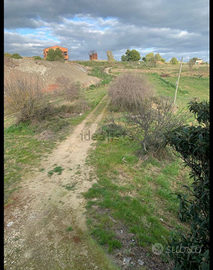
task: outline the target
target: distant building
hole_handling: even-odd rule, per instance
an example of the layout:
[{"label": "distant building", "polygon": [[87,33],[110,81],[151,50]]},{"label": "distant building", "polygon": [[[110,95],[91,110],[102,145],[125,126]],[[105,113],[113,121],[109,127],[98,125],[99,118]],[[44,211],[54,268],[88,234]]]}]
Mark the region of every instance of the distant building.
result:
[{"label": "distant building", "polygon": [[94,51],[91,51],[87,54],[89,54],[89,59],[92,60],[97,60],[98,58],[97,52],[93,50]]},{"label": "distant building", "polygon": [[195,63],[197,65],[204,63],[202,59],[197,59]]},{"label": "distant building", "polygon": [[45,60],[48,54],[49,49],[54,49],[54,50],[58,48],[61,50],[65,60],[68,60],[68,49],[63,47],[57,46],[50,46],[52,47],[45,48],[43,51],[44,58]]}]

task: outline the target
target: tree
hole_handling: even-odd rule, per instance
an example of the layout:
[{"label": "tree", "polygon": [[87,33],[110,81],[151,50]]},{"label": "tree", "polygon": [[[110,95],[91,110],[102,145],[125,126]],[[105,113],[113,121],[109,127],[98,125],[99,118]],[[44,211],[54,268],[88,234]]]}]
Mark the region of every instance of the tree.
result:
[{"label": "tree", "polygon": [[141,58],[140,54],[137,50],[133,49],[130,54],[129,60],[132,61],[139,61]]},{"label": "tree", "polygon": [[127,50],[124,55],[121,56],[121,60],[124,61],[129,61],[129,59],[131,51],[128,49]]},{"label": "tree", "polygon": [[154,56],[154,53],[150,53],[146,55],[146,59],[148,63],[149,62],[151,58],[155,57]]},{"label": "tree", "polygon": [[147,54],[145,58],[147,63],[148,61],[150,64],[151,65],[156,66],[156,63],[159,61],[165,63],[165,59],[162,58],[159,53],[155,55],[153,54],[155,53],[151,53]]},{"label": "tree", "polygon": [[150,57],[149,62],[152,66],[156,66],[157,61],[155,57],[155,56],[151,58]]},{"label": "tree", "polygon": [[[194,115],[198,123],[193,126],[180,126],[171,131],[167,135],[167,143],[175,149],[180,155],[186,165],[191,169],[190,176],[193,182],[192,182],[191,186],[183,186],[186,190],[185,194],[178,193],[178,197],[180,201],[179,212],[179,219],[183,222],[189,222],[191,229],[189,233],[182,231],[177,231],[169,240],[168,250],[171,257],[175,262],[175,269],[206,269],[210,269],[209,263],[210,233],[210,151],[210,103],[206,101],[200,102],[194,101],[189,102],[189,109]],[[189,252],[173,252],[170,250],[180,250],[180,244],[182,249]]]},{"label": "tree", "polygon": [[195,64],[197,59],[198,61],[198,58],[197,57],[193,57],[192,59],[194,62]]},{"label": "tree", "polygon": [[142,57],[142,61],[147,62],[147,61],[146,57]]},{"label": "tree", "polygon": [[146,55],[146,62],[150,63],[148,64],[151,65],[155,66],[156,64],[156,59],[154,55],[154,53],[150,53]]},{"label": "tree", "polygon": [[170,61],[170,65],[171,64],[177,65],[179,63],[177,59],[178,58],[173,57]]},{"label": "tree", "polygon": [[126,61],[127,61],[127,59],[126,55],[123,55],[122,54],[121,59],[123,62]]},{"label": "tree", "polygon": [[107,53],[107,58],[109,62],[114,62],[115,61],[114,57],[112,53],[112,51],[108,50]]},{"label": "tree", "polygon": [[61,50],[58,48],[54,49],[56,50],[52,49],[49,49],[48,54],[46,58],[46,60],[51,61],[59,61],[64,59],[64,57]]},{"label": "tree", "polygon": [[164,63],[165,63],[165,59],[161,57],[159,53],[155,55],[155,59],[156,61],[160,61]]},{"label": "tree", "polygon": [[198,58],[197,57],[193,57],[195,58],[190,59],[188,63],[190,70],[192,69],[193,65],[195,65],[196,61]]},{"label": "tree", "polygon": [[124,61],[139,61],[141,58],[140,53],[136,50],[135,49],[131,50],[127,49],[127,50],[124,55],[121,56],[121,60]]},{"label": "tree", "polygon": [[17,53],[15,53],[11,55],[12,58],[17,59],[22,59],[22,57]]},{"label": "tree", "polygon": [[194,59],[190,59],[188,63],[189,67],[190,71],[195,63],[193,60]]}]

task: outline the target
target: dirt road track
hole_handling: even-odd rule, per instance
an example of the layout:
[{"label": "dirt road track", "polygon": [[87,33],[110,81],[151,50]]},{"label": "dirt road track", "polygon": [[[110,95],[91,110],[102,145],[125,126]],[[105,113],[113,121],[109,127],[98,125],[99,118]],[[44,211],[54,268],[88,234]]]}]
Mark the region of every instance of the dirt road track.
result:
[{"label": "dirt road track", "polygon": [[[88,135],[84,138],[81,134],[88,134],[88,130],[93,134],[97,128],[98,124],[102,117],[108,103],[106,95],[98,105],[87,117],[82,123],[77,126],[73,132],[66,140],[59,144],[47,158],[42,160],[40,170],[27,177],[21,183],[22,188],[14,195],[16,199],[15,203],[5,209],[5,259],[4,257],[6,269],[47,270],[63,269],[84,270],[97,269],[101,270],[116,269],[97,246],[87,233],[86,221],[84,213],[85,209],[85,201],[81,193],[89,189],[96,180],[95,175],[92,168],[85,163],[88,151],[92,146],[93,140],[88,140]],[[57,166],[61,166],[63,170],[60,176],[55,172],[51,177],[47,174]]]}]

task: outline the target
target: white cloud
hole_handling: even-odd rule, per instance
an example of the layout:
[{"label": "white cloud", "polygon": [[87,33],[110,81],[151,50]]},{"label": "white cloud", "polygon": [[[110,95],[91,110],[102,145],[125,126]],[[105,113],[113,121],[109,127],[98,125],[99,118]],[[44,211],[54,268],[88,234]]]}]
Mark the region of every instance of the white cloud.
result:
[{"label": "white cloud", "polygon": [[[141,0],[133,0],[129,2],[121,0],[109,0],[104,2],[96,0],[91,1],[79,0],[72,0],[72,6],[68,0],[55,1],[49,0],[43,1],[39,0],[35,1],[25,0],[5,0],[5,43],[4,47],[6,52],[18,52],[24,56],[35,54],[42,56],[42,52],[41,48],[56,45],[60,45],[68,48],[70,59],[88,59],[88,50],[96,50],[100,59],[106,59],[106,51],[111,49],[117,61],[128,48],[133,48],[138,49],[142,56],[150,52],[163,54],[166,59],[184,54],[193,55],[208,61],[209,54],[208,39],[208,0],[180,0],[175,2],[168,0],[155,0],[151,1]],[[24,47],[23,44],[31,44]]]}]

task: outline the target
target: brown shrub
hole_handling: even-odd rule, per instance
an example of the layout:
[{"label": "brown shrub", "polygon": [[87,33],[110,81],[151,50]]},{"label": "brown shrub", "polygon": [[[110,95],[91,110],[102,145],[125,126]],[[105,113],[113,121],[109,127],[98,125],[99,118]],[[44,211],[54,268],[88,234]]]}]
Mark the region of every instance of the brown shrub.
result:
[{"label": "brown shrub", "polygon": [[111,98],[112,105],[117,109],[122,110],[129,111],[133,111],[137,110],[140,106],[142,101],[143,101],[153,95],[153,91],[152,87],[144,76],[145,75],[140,75],[128,72],[123,74],[116,78],[112,84],[109,87],[108,91]]},{"label": "brown shrub", "polygon": [[21,72],[17,73],[11,72],[9,76],[5,76],[4,81],[4,98],[5,114],[16,114],[17,118],[17,125],[21,121],[33,120],[31,118],[36,118],[37,112],[47,106],[47,103],[42,92],[41,93],[42,85],[40,81],[39,81],[37,76],[31,75],[27,75]]},{"label": "brown shrub", "polygon": [[80,87],[78,83],[72,81],[68,78],[64,76],[63,76],[56,78],[56,82],[59,86],[59,90],[56,91],[56,94],[63,95],[67,101],[72,101],[79,98],[79,95]]},{"label": "brown shrub", "polygon": [[170,77],[170,75],[165,73],[164,73],[159,76],[163,77]]}]

